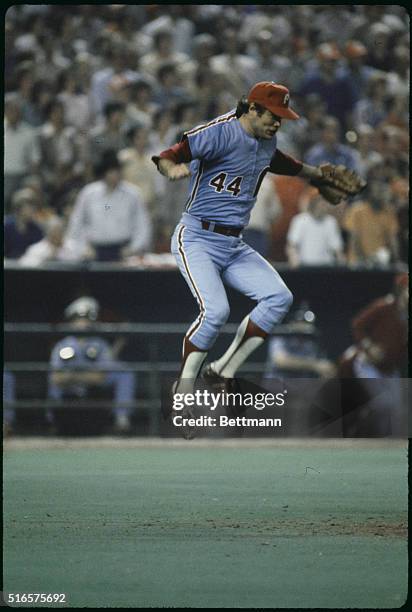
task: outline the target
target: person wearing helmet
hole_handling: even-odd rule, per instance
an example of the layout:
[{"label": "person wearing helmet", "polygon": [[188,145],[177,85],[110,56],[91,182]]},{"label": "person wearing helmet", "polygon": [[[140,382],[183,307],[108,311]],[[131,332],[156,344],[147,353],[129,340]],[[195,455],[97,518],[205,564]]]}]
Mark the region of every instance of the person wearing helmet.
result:
[{"label": "person wearing helmet", "polygon": [[[136,382],[134,372],[121,372],[121,364],[117,361],[114,350],[106,340],[93,333],[93,324],[98,320],[100,309],[98,302],[91,296],[82,296],[67,306],[64,312],[64,318],[73,326],[73,334],[65,337],[54,346],[50,357],[49,398],[57,400],[72,400],[78,402],[84,400],[93,400],[106,396],[109,391],[113,396],[114,404],[113,415],[115,431],[119,433],[127,433],[130,429],[131,404],[134,400],[135,386]],[[50,421],[54,421],[54,414],[49,412],[48,417]],[[91,334],[85,334],[89,329]],[[76,414],[73,413],[73,422]]]}]

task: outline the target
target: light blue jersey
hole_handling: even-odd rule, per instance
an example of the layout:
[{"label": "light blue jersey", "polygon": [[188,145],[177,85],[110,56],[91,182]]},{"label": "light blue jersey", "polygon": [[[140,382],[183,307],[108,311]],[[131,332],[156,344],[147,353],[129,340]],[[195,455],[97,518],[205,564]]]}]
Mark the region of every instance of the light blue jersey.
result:
[{"label": "light blue jersey", "polygon": [[[185,133],[192,155],[190,189],[186,208],[172,238],[172,250],[179,268],[199,306],[200,312],[186,334],[186,339],[200,351],[208,351],[213,345],[219,333],[229,316],[229,304],[224,285],[229,286],[247,296],[256,303],[249,316],[249,320],[265,333],[270,334],[284,317],[292,302],[292,295],[280,276],[266,260],[243,241],[241,231],[230,234],[220,232],[218,226],[228,226],[232,228],[242,228],[247,225],[260,185],[276,151],[276,136],[270,139],[257,139],[247,133],[233,110],[208,123],[192,129]],[[214,222],[214,227],[205,227],[202,221]]]},{"label": "light blue jersey", "polygon": [[261,183],[276,149],[276,136],[269,140],[256,138],[247,134],[233,110],[208,123],[189,130],[185,135],[188,140],[193,160],[190,165],[191,175],[189,196],[186,206],[186,212],[199,219],[211,221],[228,226],[243,227],[247,225]]}]

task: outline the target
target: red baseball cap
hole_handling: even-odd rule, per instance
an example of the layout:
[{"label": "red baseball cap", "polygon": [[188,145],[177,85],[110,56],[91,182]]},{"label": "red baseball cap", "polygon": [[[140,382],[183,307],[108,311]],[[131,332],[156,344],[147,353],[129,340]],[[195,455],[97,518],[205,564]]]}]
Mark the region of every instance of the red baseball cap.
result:
[{"label": "red baseball cap", "polygon": [[291,109],[289,107],[290,94],[288,89],[284,86],[272,82],[263,82],[259,82],[252,87],[248,95],[248,103],[254,102],[262,106],[274,114],[283,118],[294,120],[299,119],[299,115]]}]

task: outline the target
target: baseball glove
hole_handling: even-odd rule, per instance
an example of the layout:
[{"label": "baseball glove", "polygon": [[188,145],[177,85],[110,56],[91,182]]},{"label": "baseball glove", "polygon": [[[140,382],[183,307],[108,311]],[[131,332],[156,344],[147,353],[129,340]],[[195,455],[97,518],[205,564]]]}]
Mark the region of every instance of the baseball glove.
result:
[{"label": "baseball glove", "polygon": [[332,205],[336,205],[348,198],[356,195],[362,191],[366,186],[366,182],[355,172],[350,170],[342,165],[335,165],[326,163],[319,166],[322,172],[322,177],[310,180],[310,183],[319,189],[320,194]]}]

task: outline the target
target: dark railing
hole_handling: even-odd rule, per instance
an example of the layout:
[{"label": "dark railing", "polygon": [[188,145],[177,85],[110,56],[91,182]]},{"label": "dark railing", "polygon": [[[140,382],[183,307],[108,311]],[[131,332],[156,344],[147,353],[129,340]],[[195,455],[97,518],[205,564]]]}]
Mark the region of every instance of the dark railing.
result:
[{"label": "dark railing", "polygon": [[[59,338],[69,334],[95,334],[111,338],[125,336],[133,345],[141,337],[145,352],[141,361],[122,361],[121,367],[125,370],[144,374],[145,386],[143,397],[136,400],[136,408],[146,409],[155,429],[160,405],[159,391],[162,375],[171,377],[179,371],[179,344],[191,321],[196,315],[196,303],[179,273],[174,267],[149,269],[112,264],[94,263],[72,266],[50,265],[34,269],[23,268],[14,262],[7,262],[5,266],[4,283],[5,342],[4,367],[19,376],[35,371],[44,377],[50,370],[48,359],[51,344]],[[294,295],[296,305],[305,299],[315,313],[323,347],[333,360],[351,343],[350,322],[353,316],[374,299],[386,294],[392,289],[394,276],[405,268],[395,267],[383,269],[336,267],[313,267],[292,269],[286,264],[275,265]],[[102,307],[134,323],[95,323],[92,329],[78,330],[65,323],[50,324],[60,318],[65,307],[81,293],[95,296]],[[229,288],[228,293],[231,310],[230,322],[222,330],[223,341],[236,331],[239,322],[251,308],[251,301]],[[265,355],[263,351],[244,365],[241,372],[257,374],[265,371]],[[48,407],[50,400],[29,398],[14,402],[13,407],[17,410],[33,405]],[[289,325],[279,325],[274,335],[289,335],[294,333]],[[166,335],[180,336],[179,340],[165,342]],[[100,402],[91,402],[90,406],[99,406]],[[24,353],[26,338],[28,351]]]},{"label": "dark railing", "polygon": [[[157,344],[165,334],[177,334],[182,337],[188,327],[183,324],[164,323],[154,324],[128,323],[95,323],[89,328],[80,330],[75,326],[65,323],[56,324],[40,323],[13,323],[7,322],[4,326],[4,331],[6,335],[44,336],[89,335],[111,336],[144,335],[149,347],[149,355],[157,355]],[[175,374],[179,371],[180,363],[176,361],[160,361],[155,359],[150,361],[122,362],[115,370],[148,374],[147,398],[140,398],[133,402],[121,404],[125,407],[147,411],[149,418],[149,432],[154,436],[158,431],[158,427],[161,403],[160,391],[162,382],[161,374]],[[51,399],[34,398],[29,400],[18,400],[7,403],[8,407],[16,411],[31,409],[70,409],[76,410],[80,405],[82,409],[100,409],[113,407],[113,402],[109,400],[82,400],[81,404],[75,401],[58,401]],[[6,361],[3,366],[6,371],[14,373],[48,373],[52,370],[49,362],[31,361]],[[305,330],[297,331],[290,325],[278,325],[274,335],[289,336],[313,336],[316,332]],[[241,369],[241,373],[258,374],[263,374],[265,367],[265,363],[247,363]],[[232,335],[237,331],[237,324],[227,324],[222,330],[221,334]],[[99,367],[99,371],[113,372],[113,367],[103,368]]]}]

